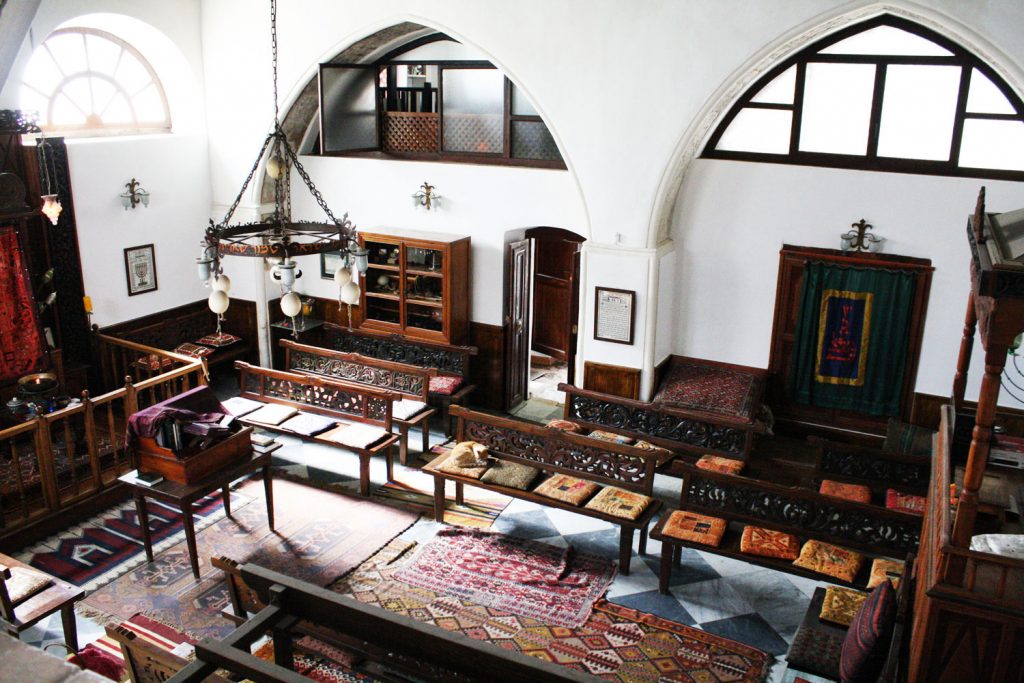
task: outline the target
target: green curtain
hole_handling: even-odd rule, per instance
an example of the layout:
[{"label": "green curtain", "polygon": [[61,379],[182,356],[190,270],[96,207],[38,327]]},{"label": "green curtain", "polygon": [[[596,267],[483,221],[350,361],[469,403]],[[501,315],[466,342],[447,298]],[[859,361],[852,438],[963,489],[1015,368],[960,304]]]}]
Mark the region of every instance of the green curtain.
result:
[{"label": "green curtain", "polygon": [[909,271],[872,268],[843,267],[827,263],[810,261],[805,266],[796,330],[793,360],[789,383],[789,396],[797,402],[820,407],[854,410],[877,415],[899,415],[901,385],[905,366],[909,329],[915,290],[915,274]]}]

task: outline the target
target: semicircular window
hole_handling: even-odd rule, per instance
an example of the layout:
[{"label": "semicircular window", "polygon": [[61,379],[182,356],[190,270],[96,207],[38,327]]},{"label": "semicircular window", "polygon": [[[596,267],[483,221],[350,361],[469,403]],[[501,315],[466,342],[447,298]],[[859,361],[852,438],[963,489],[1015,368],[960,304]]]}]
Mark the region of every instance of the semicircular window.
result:
[{"label": "semicircular window", "polygon": [[992,178],[1024,179],[1024,106],[1015,92],[986,64],[951,40],[906,20],[885,16],[852,26],[815,43],[772,69],[743,95],[715,131],[704,150],[703,157],[887,171]]},{"label": "semicircular window", "polygon": [[326,155],[376,155],[413,159],[566,168],[565,163],[548,128],[528,98],[501,71],[470,48],[441,34],[434,34],[397,48],[372,64],[326,63],[320,65],[319,83],[321,120],[318,151]]},{"label": "semicircular window", "polygon": [[138,50],[114,35],[97,29],[76,27],[55,30],[33,53],[26,68],[21,94],[21,105],[24,110],[38,112],[40,126],[48,132],[91,135],[163,132],[171,130],[170,117],[165,92],[154,70]]}]

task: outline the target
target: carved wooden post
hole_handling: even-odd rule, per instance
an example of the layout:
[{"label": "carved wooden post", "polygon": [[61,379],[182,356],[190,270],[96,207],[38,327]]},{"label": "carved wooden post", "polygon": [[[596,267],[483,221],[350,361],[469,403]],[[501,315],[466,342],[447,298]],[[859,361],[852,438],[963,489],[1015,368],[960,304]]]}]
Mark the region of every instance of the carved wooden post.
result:
[{"label": "carved wooden post", "polygon": [[969,296],[956,371],[953,384],[952,397],[954,412],[962,411],[970,361],[973,350],[973,346],[977,323],[977,317],[973,290]]},{"label": "carved wooden post", "polygon": [[35,435],[36,457],[40,475],[45,503],[50,510],[55,511],[60,508],[59,493],[54,461],[52,442],[47,421],[42,416],[38,416],[34,419],[35,427]]},{"label": "carved wooden post", "polygon": [[[95,407],[87,390],[82,392],[81,399],[84,409],[83,413],[85,436],[94,486],[97,491],[103,488],[96,433],[95,418]],[[109,436],[114,439],[114,433]]]}]

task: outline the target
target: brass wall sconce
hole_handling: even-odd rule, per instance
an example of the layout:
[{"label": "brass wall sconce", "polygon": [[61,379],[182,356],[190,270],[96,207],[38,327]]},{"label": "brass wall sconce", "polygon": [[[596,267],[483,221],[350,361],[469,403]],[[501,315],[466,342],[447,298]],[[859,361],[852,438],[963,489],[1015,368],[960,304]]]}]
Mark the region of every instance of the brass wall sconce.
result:
[{"label": "brass wall sconce", "polygon": [[431,208],[440,209],[442,196],[433,191],[436,188],[425,181],[420,187],[418,191],[412,195],[413,206],[417,208],[424,207],[428,212]]},{"label": "brass wall sconce", "polygon": [[853,229],[841,235],[841,249],[843,252],[854,251],[880,252],[882,248],[885,238],[866,232],[874,227],[863,219],[861,220],[850,225]]},{"label": "brass wall sconce", "polygon": [[122,204],[125,210],[134,209],[140,202],[143,206],[148,207],[150,196],[149,192],[142,188],[139,182],[133,177],[129,182],[125,184],[126,191],[120,194]]}]

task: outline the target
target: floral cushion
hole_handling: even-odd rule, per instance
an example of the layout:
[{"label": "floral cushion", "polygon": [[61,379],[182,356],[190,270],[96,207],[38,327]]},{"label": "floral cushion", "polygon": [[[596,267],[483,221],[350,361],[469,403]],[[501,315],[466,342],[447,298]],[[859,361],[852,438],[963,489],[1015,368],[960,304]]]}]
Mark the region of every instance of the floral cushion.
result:
[{"label": "floral cushion", "polygon": [[819,492],[824,495],[868,504],[871,502],[871,495],[870,488],[864,485],[844,483],[825,479],[821,483]]},{"label": "floral cushion", "polygon": [[461,387],[464,382],[463,377],[444,375],[438,375],[430,377],[428,388],[430,393],[445,395],[452,395]]},{"label": "floral cushion", "polygon": [[726,520],[682,510],[676,510],[671,513],[662,531],[665,536],[707,545],[714,547],[718,547],[727,527]]},{"label": "floral cushion", "polygon": [[778,558],[792,561],[799,557],[800,543],[796,536],[784,532],[752,526],[745,526],[741,538],[740,549],[742,553],[766,557]]},{"label": "floral cushion", "polygon": [[629,445],[633,443],[634,439],[630,437],[602,430],[593,430],[587,435],[591,438],[625,445]]},{"label": "floral cushion", "polygon": [[840,660],[840,678],[845,683],[861,683],[876,680],[884,664],[889,647],[896,614],[896,593],[890,582],[884,581],[873,590],[856,614],[844,639]]},{"label": "floral cushion", "polygon": [[891,488],[886,490],[886,506],[887,508],[901,511],[917,515],[923,515],[924,513],[927,501],[926,497],[903,493]]},{"label": "floral cushion", "polygon": [[803,546],[799,556],[793,565],[852,583],[857,574],[864,559],[862,554],[830,544],[815,540],[809,540]]},{"label": "floral cushion", "polygon": [[539,473],[539,469],[528,465],[501,460],[495,460],[481,477],[481,481],[489,483],[521,490],[526,490]]},{"label": "floral cushion", "polygon": [[585,508],[596,510],[614,516],[634,520],[638,518],[649,505],[652,499],[645,495],[610,486],[604,488],[586,504]]},{"label": "floral cushion", "polygon": [[561,419],[552,419],[547,422],[546,426],[564,431],[575,433],[581,433],[584,429],[577,423],[569,420]]},{"label": "floral cushion", "polygon": [[739,460],[708,454],[700,457],[696,463],[697,467],[705,470],[735,475],[741,473],[745,466],[744,462]]},{"label": "floral cushion", "polygon": [[868,597],[868,593],[850,588],[838,586],[827,586],[824,601],[819,615],[820,619],[844,626],[849,626],[860,607]]},{"label": "floral cushion", "polygon": [[887,579],[892,583],[894,588],[898,588],[901,579],[905,570],[905,562],[883,558],[876,558],[872,564],[867,587],[872,589]]},{"label": "floral cushion", "polygon": [[596,483],[562,474],[556,474],[543,482],[533,491],[537,494],[577,506],[581,505],[600,488]]}]

